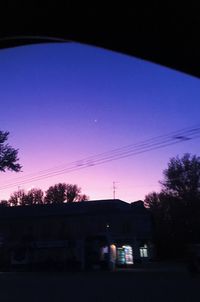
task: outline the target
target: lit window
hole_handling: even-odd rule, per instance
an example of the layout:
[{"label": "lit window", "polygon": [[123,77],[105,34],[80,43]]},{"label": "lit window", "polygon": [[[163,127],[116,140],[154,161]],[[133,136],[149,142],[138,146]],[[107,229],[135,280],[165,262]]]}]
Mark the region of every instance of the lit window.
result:
[{"label": "lit window", "polygon": [[147,245],[144,245],[144,247],[140,247],[140,257],[143,258],[148,257],[148,254]]},{"label": "lit window", "polygon": [[106,246],[102,248],[102,250],[103,254],[108,253],[108,246]]}]

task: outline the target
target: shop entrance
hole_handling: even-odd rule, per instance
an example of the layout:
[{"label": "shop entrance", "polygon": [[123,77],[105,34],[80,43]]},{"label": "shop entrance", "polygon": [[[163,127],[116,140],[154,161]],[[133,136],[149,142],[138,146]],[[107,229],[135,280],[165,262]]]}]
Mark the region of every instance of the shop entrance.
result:
[{"label": "shop entrance", "polygon": [[129,245],[124,245],[121,247],[117,247],[117,254],[116,263],[118,266],[131,265],[134,263],[133,260],[133,251],[131,246]]}]

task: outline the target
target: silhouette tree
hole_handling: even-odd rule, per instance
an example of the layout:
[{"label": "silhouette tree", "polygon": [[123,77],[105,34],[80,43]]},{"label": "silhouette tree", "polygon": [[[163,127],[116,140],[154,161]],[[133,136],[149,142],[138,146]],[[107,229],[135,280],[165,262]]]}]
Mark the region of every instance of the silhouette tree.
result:
[{"label": "silhouette tree", "polygon": [[189,199],[193,198],[195,199],[200,197],[200,157],[192,156],[187,152],[182,158],[177,157],[171,158],[168,164],[168,168],[164,170],[163,175],[164,173],[164,180],[160,182],[162,185],[164,191],[173,196],[183,199]]},{"label": "silhouette tree", "polygon": [[78,185],[67,184],[66,187],[66,198],[67,202],[71,202],[78,201],[78,200],[80,196],[81,190],[82,189],[77,186]]},{"label": "silhouette tree", "polygon": [[81,188],[76,185],[75,183],[75,185],[69,184],[67,184],[66,191],[66,201],[69,202],[79,202],[88,200],[90,198],[87,195],[83,194],[81,194]]},{"label": "silhouette tree", "polygon": [[88,201],[89,200],[89,196],[88,196],[85,194],[80,194],[76,201],[80,202],[84,201]]},{"label": "silhouette tree", "polygon": [[160,193],[152,192],[145,197],[145,205],[151,212],[154,218],[155,234],[155,241],[157,242],[158,252],[165,257],[170,255],[173,257],[178,257],[183,256],[186,251],[188,244],[200,242],[200,223],[199,219],[200,215],[200,157],[192,156],[187,153],[182,158],[176,157],[170,159],[167,169],[164,170],[164,180],[160,182],[162,185],[162,190]]},{"label": "silhouette tree", "polygon": [[152,192],[147,195],[145,197],[144,203],[145,207],[149,208],[154,209],[154,208],[158,210],[161,204],[160,197],[160,193]]},{"label": "silhouette tree", "polygon": [[55,186],[50,186],[48,190],[46,191],[46,195],[44,200],[46,204],[53,203],[61,203],[65,202],[66,198],[66,193],[67,185],[64,183],[61,183],[57,184],[53,185]]},{"label": "silhouette tree", "polygon": [[25,191],[23,190],[19,190],[14,192],[13,192],[10,197],[8,201],[8,203],[11,205],[9,206],[25,205],[27,204]]},{"label": "silhouette tree", "polygon": [[0,171],[4,172],[7,170],[18,172],[20,171],[22,167],[21,166],[19,163],[17,163],[19,159],[18,158],[18,150],[13,148],[8,144],[6,142],[8,138],[9,134],[9,132],[6,132],[0,131]]},{"label": "silhouette tree", "polygon": [[157,193],[153,192],[145,196],[144,205],[149,209],[152,214],[154,230],[154,241],[156,245],[157,249],[157,255],[161,258],[165,258],[174,257],[179,247],[181,243],[181,238],[180,233],[178,236],[178,231],[179,227],[180,219],[179,215],[181,214],[180,204],[176,198],[169,195],[164,192]]},{"label": "silhouette tree", "polygon": [[42,190],[37,188],[32,188],[34,189],[29,190],[27,194],[25,196],[25,201],[27,205],[42,204],[43,204],[43,198],[44,194]]},{"label": "silhouette tree", "polygon": [[81,188],[76,185],[68,184],[67,183],[66,194],[66,198],[67,202],[79,202],[88,200],[90,198],[87,195],[83,194],[81,194]]},{"label": "silhouette tree", "polygon": [[[48,204],[56,203],[73,202],[79,202],[88,200],[90,198],[86,195],[81,193],[81,189],[76,185],[67,184],[63,183],[59,183],[55,185],[50,187],[49,188],[46,192],[46,196],[44,198],[44,194],[42,190],[37,188],[34,188],[28,191],[27,193],[23,190],[19,190],[12,193],[8,201],[2,201],[2,205],[14,206],[21,205],[25,205]],[[0,204],[1,206],[1,201]]]},{"label": "silhouette tree", "polygon": [[44,198],[45,203],[51,203],[76,202],[84,201],[89,199],[89,197],[84,194],[82,196],[81,192],[81,188],[80,188],[76,185],[61,183],[55,185],[50,187],[46,192],[45,200]]},{"label": "silhouette tree", "polygon": [[6,207],[10,205],[9,204],[7,200],[1,200],[0,202],[0,206]]}]

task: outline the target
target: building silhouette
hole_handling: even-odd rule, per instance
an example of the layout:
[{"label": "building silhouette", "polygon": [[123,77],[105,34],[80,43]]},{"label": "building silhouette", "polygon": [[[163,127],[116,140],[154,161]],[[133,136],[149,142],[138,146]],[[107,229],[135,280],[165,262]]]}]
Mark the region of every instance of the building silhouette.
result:
[{"label": "building silhouette", "polygon": [[153,242],[152,244],[153,233],[151,216],[149,212],[144,206],[142,201],[138,201],[130,204],[118,199],[112,200],[99,200],[69,203],[8,207],[0,206],[0,269],[11,270],[16,269],[29,270],[52,269],[66,270],[103,269],[113,269],[117,267],[128,267],[133,265],[138,262],[147,261],[153,258]]}]

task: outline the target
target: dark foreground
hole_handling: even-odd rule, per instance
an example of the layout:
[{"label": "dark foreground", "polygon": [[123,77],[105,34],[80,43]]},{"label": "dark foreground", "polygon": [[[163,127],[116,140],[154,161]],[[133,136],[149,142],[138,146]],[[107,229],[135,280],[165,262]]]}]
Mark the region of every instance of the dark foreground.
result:
[{"label": "dark foreground", "polygon": [[32,302],[49,301],[47,302],[88,301],[110,301],[108,302],[117,301],[154,301],[165,302],[180,301],[185,302],[198,301],[200,296],[200,276],[192,276],[184,269],[161,269],[141,269],[126,271],[110,272],[64,273],[4,273],[0,273],[0,301],[5,302],[9,301]]}]

